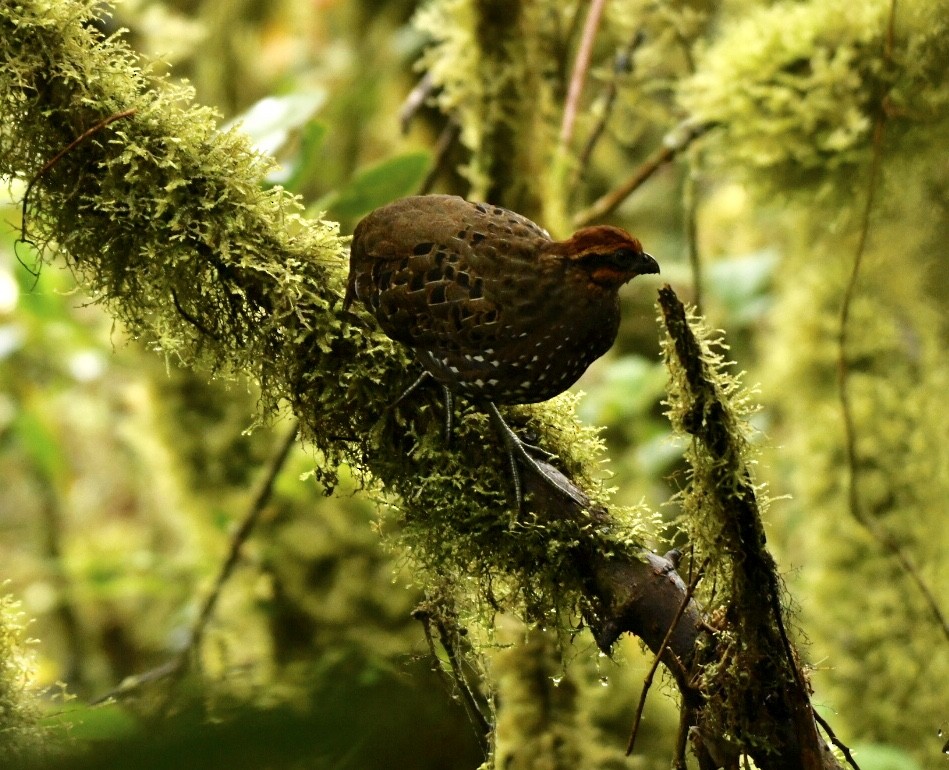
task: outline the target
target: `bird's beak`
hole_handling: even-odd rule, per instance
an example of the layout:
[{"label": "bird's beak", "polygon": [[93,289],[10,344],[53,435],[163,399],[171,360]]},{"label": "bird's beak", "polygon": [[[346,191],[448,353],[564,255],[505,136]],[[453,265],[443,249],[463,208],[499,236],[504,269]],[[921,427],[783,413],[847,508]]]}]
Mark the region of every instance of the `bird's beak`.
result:
[{"label": "bird's beak", "polygon": [[660,274],[660,269],[658,263],[653,256],[645,252],[643,252],[638,262],[635,266],[635,269],[638,275],[649,274]]}]

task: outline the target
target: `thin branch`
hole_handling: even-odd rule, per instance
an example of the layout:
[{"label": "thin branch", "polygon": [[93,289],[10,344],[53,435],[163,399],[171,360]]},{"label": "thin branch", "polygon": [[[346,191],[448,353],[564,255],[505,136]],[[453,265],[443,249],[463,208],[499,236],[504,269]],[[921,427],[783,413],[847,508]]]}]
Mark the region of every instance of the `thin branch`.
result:
[{"label": "thin branch", "polygon": [[[478,741],[483,751],[487,752],[489,748],[487,736],[491,733],[491,725],[477,701],[462,669],[461,662],[444,621],[438,614],[434,614],[423,604],[411,614],[422,623],[427,642],[438,671],[448,683],[453,683],[460,694],[461,700],[469,719],[475,727]],[[446,654],[451,675],[446,672],[436,651],[431,629],[433,622],[438,632],[439,641]]]},{"label": "thin branch", "polygon": [[230,578],[237,564],[244,544],[254,529],[264,509],[271,499],[275,482],[285,464],[291,449],[295,445],[299,428],[298,423],[294,421],[269,464],[266,475],[261,482],[251,507],[232,539],[228,555],[221,568],[212,590],[206,599],[201,611],[192,629],[186,650],[195,648],[199,645],[210,619],[213,615],[223,587]]},{"label": "thin branch", "polygon": [[181,303],[176,290],[173,286],[170,291],[175,308],[184,319],[199,331],[215,340],[220,341],[219,337],[204,326],[200,321],[187,311],[184,308]]},{"label": "thin branch", "polygon": [[458,685],[470,716],[479,728],[479,741],[487,750],[487,736],[491,731],[491,727],[487,719],[478,705],[463,673],[457,653],[449,637],[448,631],[441,619],[436,619],[436,625],[438,629],[441,643],[446,652],[453,675]]},{"label": "thin branch", "polygon": [[690,713],[689,709],[682,707],[679,714],[679,721],[674,750],[673,761],[672,765],[674,770],[687,770],[686,752],[690,727]]},{"label": "thin branch", "polygon": [[433,77],[430,71],[426,71],[422,77],[406,98],[399,112],[399,121],[401,133],[404,135],[408,133],[412,121],[416,115],[434,91]]},{"label": "thin branch", "polygon": [[632,70],[633,54],[645,39],[645,35],[639,30],[624,48],[617,53],[614,61],[613,76],[607,86],[603,101],[603,107],[598,119],[585,145],[578,158],[577,165],[571,184],[571,190],[575,189],[583,178],[595,148],[604,132],[613,110],[619,89],[618,82],[621,75],[627,74]]},{"label": "thin branch", "polygon": [[588,208],[575,216],[573,224],[577,227],[585,226],[599,220],[616,209],[660,168],[670,162],[696,139],[708,131],[713,124],[702,124],[685,120],[665,137],[660,147],[653,152],[628,179],[614,190],[601,197]]},{"label": "thin branch", "polygon": [[568,146],[572,138],[574,125],[579,104],[592,56],[592,50],[606,4],[606,0],[592,0],[583,31],[579,49],[574,64],[565,105],[559,140],[562,147]]},{"label": "thin branch", "polygon": [[626,756],[630,756],[633,750],[638,732],[648,693],[664,652],[667,648],[677,625],[686,609],[703,574],[708,561],[707,556],[702,565],[697,572],[694,578],[689,584],[678,609],[659,647],[655,652],[651,666],[644,680],[643,687],[637,708],[626,750]]},{"label": "thin branch", "polygon": [[[451,690],[452,685],[456,683],[446,672],[437,652],[433,635],[431,630],[432,620],[431,613],[422,606],[412,612],[412,617],[420,621],[422,625],[430,655],[434,663],[433,668],[438,674],[443,681],[448,691]],[[473,716],[469,713],[469,719]],[[466,709],[469,704],[465,703]]]},{"label": "thin branch", "polygon": [[233,573],[239,559],[242,548],[255,527],[262,513],[272,496],[274,484],[284,466],[297,437],[298,424],[295,420],[270,462],[266,474],[262,480],[249,510],[232,538],[228,554],[190,632],[187,643],[172,659],[153,669],[125,679],[118,687],[90,702],[94,705],[115,698],[126,696],[139,689],[142,685],[168,677],[173,677],[161,712],[169,705],[174,687],[188,669],[193,652],[198,648],[218,602],[223,588]]},{"label": "thin branch", "polygon": [[21,203],[21,227],[20,236],[13,244],[14,254],[19,264],[35,279],[33,288],[39,280],[40,268],[32,269],[20,255],[19,250],[20,245],[27,245],[37,249],[36,245],[28,236],[28,212],[30,195],[37,182],[67,154],[88,138],[113,122],[130,116],[135,113],[137,109],[129,109],[123,112],[108,116],[89,128],[73,140],[47,162],[41,168],[28,182]]},{"label": "thin branch", "polygon": [[702,315],[702,297],[703,291],[702,268],[698,245],[697,200],[697,186],[694,171],[690,166],[686,174],[684,182],[683,196],[687,250],[692,277],[694,303],[697,312]]},{"label": "thin branch", "polygon": [[[850,514],[884,549],[888,550],[916,585],[945,637],[949,642],[949,624],[939,605],[936,597],[924,580],[912,560],[902,547],[882,525],[864,512],[859,487],[859,460],[856,447],[857,439],[850,389],[849,369],[847,355],[850,314],[869,236],[871,215],[874,208],[882,163],[883,149],[887,117],[886,103],[880,105],[874,126],[867,195],[861,221],[861,226],[852,266],[841,304],[838,326],[837,386],[844,430],[844,440],[848,474],[847,493]],[[884,49],[885,63],[891,62],[893,54],[896,0],[891,0],[887,34]]]},{"label": "thin branch", "polygon": [[83,142],[113,122],[129,117],[137,111],[133,108],[107,116],[89,128],[73,140],[47,162],[43,166],[29,181],[23,196],[22,204],[21,229],[20,242],[30,243],[27,235],[28,227],[28,202],[32,190],[38,181],[66,155]]},{"label": "thin branch", "polygon": [[860,770],[860,767],[854,759],[849,748],[838,738],[828,723],[815,709],[813,713],[815,720],[828,736],[832,744],[840,750],[848,764],[856,770]]}]

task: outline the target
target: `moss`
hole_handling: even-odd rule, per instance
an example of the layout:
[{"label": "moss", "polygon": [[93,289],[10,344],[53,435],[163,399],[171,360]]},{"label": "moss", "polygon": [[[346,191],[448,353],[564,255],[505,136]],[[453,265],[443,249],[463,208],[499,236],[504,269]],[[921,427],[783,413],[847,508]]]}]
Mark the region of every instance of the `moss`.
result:
[{"label": "moss", "polygon": [[49,746],[43,746],[49,740],[40,724],[41,714],[35,681],[35,663],[25,635],[25,624],[17,602],[6,594],[0,594],[0,766],[7,767],[22,765],[27,761],[37,759]]},{"label": "moss", "polygon": [[500,0],[440,0],[423,6],[416,16],[416,26],[433,40],[419,61],[419,67],[427,72],[438,90],[437,105],[460,125],[462,143],[471,151],[471,158],[463,172],[471,184],[469,197],[503,205],[535,218],[541,207],[536,181],[542,177],[553,150],[553,81],[549,73],[554,30],[550,22],[558,13],[556,3]]},{"label": "moss", "polygon": [[949,54],[946,31],[949,3],[917,0],[897,4],[893,55],[887,53],[890,0],[853,3],[843,0],[822,0],[808,3],[781,2],[751,11],[745,18],[726,26],[723,35],[698,57],[696,75],[680,84],[680,102],[693,118],[720,126],[706,139],[710,163],[752,179],[763,193],[800,191],[811,197],[826,187],[851,187],[853,171],[867,162],[875,117],[883,109],[901,117],[896,131],[905,134],[916,122],[944,109],[946,101],[940,70]]},{"label": "moss", "polygon": [[577,684],[563,674],[556,642],[538,628],[527,630],[515,623],[502,633],[509,646],[494,653],[490,667],[499,703],[496,731],[498,738],[491,766],[511,770],[562,770],[585,766],[583,731],[578,723],[577,704]]},{"label": "moss", "polygon": [[[334,223],[302,219],[298,201],[281,188],[261,187],[271,161],[254,153],[239,132],[218,130],[214,112],[191,104],[190,90],[146,77],[120,39],[102,39],[90,23],[98,4],[74,0],[53,5],[36,0],[0,9],[0,98],[8,117],[0,127],[0,174],[31,179],[28,231],[40,259],[63,258],[96,300],[104,304],[134,335],[146,340],[176,364],[207,367],[216,375],[248,374],[260,383],[262,419],[286,405],[300,418],[302,434],[320,458],[315,476],[331,492],[341,463],[349,463],[366,485],[378,478],[391,504],[392,529],[398,531],[420,578],[448,575],[471,587],[474,606],[505,605],[534,616],[556,606],[567,616],[578,600],[576,566],[571,555],[577,541],[627,544],[639,534],[632,517],[618,520],[608,534],[593,524],[526,517],[512,528],[512,488],[501,443],[482,413],[465,403],[459,408],[451,446],[442,441],[443,410],[437,388],[424,388],[392,407],[418,373],[405,351],[376,331],[371,318],[341,313],[340,302],[347,266],[346,243]],[[509,410],[517,429],[531,429],[598,501],[606,498],[597,463],[603,449],[594,431],[578,426],[572,396],[548,404]]]},{"label": "moss", "polygon": [[769,502],[755,471],[757,452],[750,439],[751,428],[747,418],[757,409],[751,393],[741,386],[741,377],[729,373],[722,335],[712,334],[698,318],[686,311],[668,286],[660,291],[660,305],[667,334],[662,346],[670,373],[668,415],[675,431],[690,441],[685,453],[689,468],[689,483],[680,496],[684,527],[687,531],[693,571],[703,570],[699,592],[714,632],[714,653],[699,652],[699,659],[707,658],[693,678],[708,700],[697,730],[701,739],[725,740],[734,755],[744,751],[761,757],[802,728],[813,730],[805,685],[788,648],[778,569],[767,547],[763,518]]}]

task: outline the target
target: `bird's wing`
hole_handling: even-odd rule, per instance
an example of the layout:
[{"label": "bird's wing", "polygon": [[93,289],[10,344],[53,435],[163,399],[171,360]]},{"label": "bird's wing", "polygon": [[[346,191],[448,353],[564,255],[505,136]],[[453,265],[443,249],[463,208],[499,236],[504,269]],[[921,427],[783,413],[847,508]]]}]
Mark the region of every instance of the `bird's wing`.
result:
[{"label": "bird's wing", "polygon": [[463,348],[489,347],[500,330],[498,298],[527,270],[538,239],[548,239],[545,232],[529,220],[513,212],[483,204],[473,204],[454,196],[422,196],[401,200],[373,212],[358,225],[353,237],[346,306],[357,296],[375,314],[384,331],[394,339],[411,347],[423,348],[438,356],[447,356]]}]

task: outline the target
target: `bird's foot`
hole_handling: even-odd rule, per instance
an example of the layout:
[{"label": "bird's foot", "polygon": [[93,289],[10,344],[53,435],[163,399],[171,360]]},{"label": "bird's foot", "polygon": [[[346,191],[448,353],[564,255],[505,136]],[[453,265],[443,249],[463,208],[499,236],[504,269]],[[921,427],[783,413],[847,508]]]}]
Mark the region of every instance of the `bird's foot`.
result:
[{"label": "bird's foot", "polygon": [[424,370],[420,376],[406,389],[402,392],[398,398],[390,405],[390,409],[394,408],[406,398],[419,388],[427,380],[432,377],[431,373],[427,370]]},{"label": "bird's foot", "polygon": [[533,471],[560,492],[568,491],[551,474],[552,467],[548,463],[556,456],[540,448],[523,441],[514,432],[507,424],[494,403],[489,401],[488,405],[491,418],[501,436],[508,454],[508,460],[514,486],[517,510],[522,511],[524,502],[523,487],[519,463]]},{"label": "bird's foot", "polygon": [[[442,385],[445,413],[444,439],[447,447],[450,443],[453,427],[454,400],[453,395],[446,385]],[[388,408],[393,409],[400,403],[425,383],[428,379],[432,379],[433,375],[427,370],[424,370],[420,376],[405,390],[399,396]]]}]

